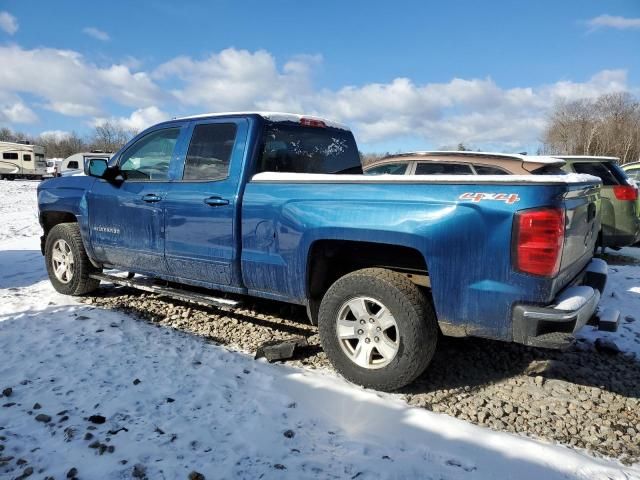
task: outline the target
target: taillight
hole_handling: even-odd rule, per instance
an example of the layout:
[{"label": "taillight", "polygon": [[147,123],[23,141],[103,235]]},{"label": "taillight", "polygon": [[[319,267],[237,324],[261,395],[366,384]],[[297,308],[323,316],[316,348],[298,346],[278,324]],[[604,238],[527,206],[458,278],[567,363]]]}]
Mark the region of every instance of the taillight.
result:
[{"label": "taillight", "polygon": [[300,124],[305,125],[303,126],[316,127],[325,128],[326,126],[325,122],[321,120],[309,118],[304,118],[304,117],[300,119]]},{"label": "taillight", "polygon": [[629,185],[617,185],[613,187],[613,189],[616,199],[621,200],[628,200],[635,201],[638,197],[638,190],[636,187]]},{"label": "taillight", "polygon": [[514,233],[512,249],[512,254],[515,268],[519,271],[533,275],[552,277],[558,273],[560,264],[564,240],[564,233],[565,215],[564,210],[552,208],[518,211],[515,216]]}]

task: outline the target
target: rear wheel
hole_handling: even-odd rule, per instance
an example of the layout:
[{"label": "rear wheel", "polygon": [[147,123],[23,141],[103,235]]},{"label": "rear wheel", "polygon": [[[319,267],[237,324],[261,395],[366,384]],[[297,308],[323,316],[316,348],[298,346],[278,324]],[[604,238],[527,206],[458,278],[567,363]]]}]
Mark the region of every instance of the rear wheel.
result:
[{"label": "rear wheel", "polygon": [[82,295],[97,289],[101,281],[90,278],[90,274],[100,271],[92,265],[83,246],[79,228],[77,223],[63,223],[55,226],[51,229],[47,236],[45,248],[45,256],[48,275],[50,280],[56,291],[63,294],[72,295]]},{"label": "rear wheel", "polygon": [[397,389],[410,383],[427,368],[435,352],[438,336],[438,329],[436,317],[429,301],[416,285],[399,273],[379,268],[368,268],[351,273],[339,279],[329,288],[322,301],[319,313],[319,327],[322,346],[335,368],[347,379],[363,386],[387,391]]}]

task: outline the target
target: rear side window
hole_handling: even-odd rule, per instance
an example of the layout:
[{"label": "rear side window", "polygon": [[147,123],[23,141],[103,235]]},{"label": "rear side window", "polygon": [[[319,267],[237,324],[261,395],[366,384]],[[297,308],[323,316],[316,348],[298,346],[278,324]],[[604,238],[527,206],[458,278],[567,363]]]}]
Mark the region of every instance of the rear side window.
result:
[{"label": "rear side window", "polygon": [[532,174],[539,175],[566,175],[568,172],[564,170],[560,167],[556,165],[545,165],[531,171]]},{"label": "rear side window", "polygon": [[617,177],[614,167],[614,165],[609,162],[574,162],[573,165],[574,170],[578,173],[589,174],[600,178],[605,186],[610,185],[618,185],[622,182]]},{"label": "rear side window", "polygon": [[435,163],[431,162],[427,163],[417,163],[415,174],[418,175],[471,175],[473,173],[469,165],[449,163]]},{"label": "rear side window", "polygon": [[69,161],[67,167],[67,168],[72,169],[79,169],[79,165],[78,161]]},{"label": "rear side window", "polygon": [[403,162],[405,163],[391,163],[377,166],[367,170],[365,173],[369,175],[379,175],[384,174],[401,175],[405,174],[409,163]]},{"label": "rear side window", "polygon": [[3,155],[3,159],[16,160],[18,159],[18,153],[8,152],[4,152]]},{"label": "rear side window", "polygon": [[194,130],[186,158],[183,179],[188,180],[214,180],[226,178],[228,174],[229,166],[235,140],[237,127],[235,123],[214,123],[197,125]]},{"label": "rear side window", "polygon": [[31,155],[29,154],[23,154],[23,160],[26,161],[31,161]]},{"label": "rear side window", "polygon": [[351,132],[341,129],[326,127],[309,127],[301,126],[291,123],[278,122],[267,124],[264,131],[262,152],[256,172],[279,172],[302,173],[331,174],[361,174],[362,170],[359,153],[355,141]]},{"label": "rear side window", "polygon": [[497,167],[480,165],[474,165],[475,170],[478,175],[510,175],[507,171]]},{"label": "rear side window", "polygon": [[636,168],[638,169],[631,169],[625,170],[626,175],[631,179],[635,180],[636,181],[640,180],[640,168]]}]

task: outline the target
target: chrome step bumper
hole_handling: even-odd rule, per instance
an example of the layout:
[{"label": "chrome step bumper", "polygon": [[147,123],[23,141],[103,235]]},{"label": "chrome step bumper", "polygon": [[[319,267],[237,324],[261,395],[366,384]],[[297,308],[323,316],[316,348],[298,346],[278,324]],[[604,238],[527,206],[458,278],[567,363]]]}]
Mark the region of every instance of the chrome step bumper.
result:
[{"label": "chrome step bumper", "polygon": [[562,291],[549,306],[517,305],[513,307],[513,341],[519,343],[532,346],[550,348],[563,348],[572,344],[575,340],[574,334],[587,324],[596,325],[600,330],[611,331],[616,331],[619,323],[620,313],[613,309],[599,309],[598,304],[607,279],[607,263],[600,259],[592,259],[585,272],[582,285],[571,286]]}]

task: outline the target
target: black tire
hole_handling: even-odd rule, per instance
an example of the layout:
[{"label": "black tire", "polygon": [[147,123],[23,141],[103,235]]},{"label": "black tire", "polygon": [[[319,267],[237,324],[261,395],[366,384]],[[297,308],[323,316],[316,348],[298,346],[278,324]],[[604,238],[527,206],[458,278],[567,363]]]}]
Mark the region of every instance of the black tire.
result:
[{"label": "black tire", "polygon": [[[389,270],[378,268],[368,268],[349,273],[336,281],[326,293],[321,303],[318,321],[320,337],[323,349],[338,372],[351,382],[367,387],[385,391],[393,391],[410,383],[425,371],[432,359],[436,349],[439,331],[436,316],[430,302],[422,291],[405,276]],[[344,351],[337,333],[337,323],[340,312],[348,301],[360,296],[374,299],[384,305],[394,317],[397,327],[397,353],[387,365],[374,369],[364,368],[353,361]]]},{"label": "black tire", "polygon": [[[99,287],[100,281],[89,277],[89,275],[100,270],[92,265],[86,253],[82,240],[79,227],[77,223],[62,223],[53,227],[49,232],[46,239],[45,250],[45,258],[48,275],[53,286],[57,292],[68,295],[83,295],[93,291]],[[73,261],[73,271],[66,283],[59,279],[54,272],[54,266],[53,251],[54,247],[60,239],[68,245]]]}]

